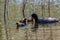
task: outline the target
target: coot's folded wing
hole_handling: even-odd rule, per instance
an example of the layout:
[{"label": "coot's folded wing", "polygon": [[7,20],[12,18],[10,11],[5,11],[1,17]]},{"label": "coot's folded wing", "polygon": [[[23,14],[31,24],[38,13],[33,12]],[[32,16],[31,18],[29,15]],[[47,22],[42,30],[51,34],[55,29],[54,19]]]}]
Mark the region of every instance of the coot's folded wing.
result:
[{"label": "coot's folded wing", "polygon": [[40,18],[42,19],[38,19],[38,23],[42,24],[51,23],[55,23],[56,22],[56,18]]},{"label": "coot's folded wing", "polygon": [[49,20],[46,18],[40,18],[42,19],[38,19],[38,23],[41,23],[39,24],[44,23],[48,23]]}]

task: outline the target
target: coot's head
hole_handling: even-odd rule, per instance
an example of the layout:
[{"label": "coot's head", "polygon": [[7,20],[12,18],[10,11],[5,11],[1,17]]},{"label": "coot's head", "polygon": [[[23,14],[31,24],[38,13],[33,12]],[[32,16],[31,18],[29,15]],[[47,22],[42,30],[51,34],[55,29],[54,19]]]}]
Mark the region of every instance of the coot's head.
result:
[{"label": "coot's head", "polygon": [[37,20],[38,18],[37,14],[34,13],[30,16],[33,18]]}]

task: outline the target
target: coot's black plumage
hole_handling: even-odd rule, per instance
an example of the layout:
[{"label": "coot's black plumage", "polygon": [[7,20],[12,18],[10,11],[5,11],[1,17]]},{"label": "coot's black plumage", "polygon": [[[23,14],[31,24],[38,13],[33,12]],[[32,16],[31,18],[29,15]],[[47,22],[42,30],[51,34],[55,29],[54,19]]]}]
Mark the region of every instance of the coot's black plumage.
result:
[{"label": "coot's black plumage", "polygon": [[59,22],[59,19],[55,18],[50,18],[52,17],[47,18],[43,18],[39,19],[38,18],[37,14],[33,14],[30,16],[33,16],[31,17],[35,19],[35,23],[42,24],[53,23]]}]

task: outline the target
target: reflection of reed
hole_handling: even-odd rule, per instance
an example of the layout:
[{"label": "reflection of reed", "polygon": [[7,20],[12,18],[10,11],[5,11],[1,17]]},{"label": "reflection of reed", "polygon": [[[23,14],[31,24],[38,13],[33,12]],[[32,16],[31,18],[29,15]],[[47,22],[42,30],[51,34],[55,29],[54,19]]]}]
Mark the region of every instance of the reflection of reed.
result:
[{"label": "reflection of reed", "polygon": [[28,40],[28,30],[29,29],[25,28],[25,35],[26,39],[24,40]]},{"label": "reflection of reed", "polygon": [[50,27],[50,39],[53,40],[53,34],[52,27]]}]

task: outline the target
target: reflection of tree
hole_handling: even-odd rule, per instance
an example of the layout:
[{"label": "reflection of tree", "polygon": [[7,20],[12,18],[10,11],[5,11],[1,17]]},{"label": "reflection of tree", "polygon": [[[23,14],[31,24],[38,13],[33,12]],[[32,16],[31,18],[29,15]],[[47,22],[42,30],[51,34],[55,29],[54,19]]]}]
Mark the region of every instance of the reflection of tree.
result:
[{"label": "reflection of tree", "polygon": [[4,9],[4,20],[5,26],[6,36],[6,40],[10,40],[8,38],[8,32],[7,28],[8,22],[8,0],[5,0]]},{"label": "reflection of tree", "polygon": [[[2,26],[1,25],[2,22],[1,22],[1,12],[0,12],[0,40],[2,40]],[[1,10],[0,10],[1,11]]]},{"label": "reflection of tree", "polygon": [[22,6],[23,17],[25,17],[25,9],[27,1],[28,0],[23,0],[23,8]]}]

